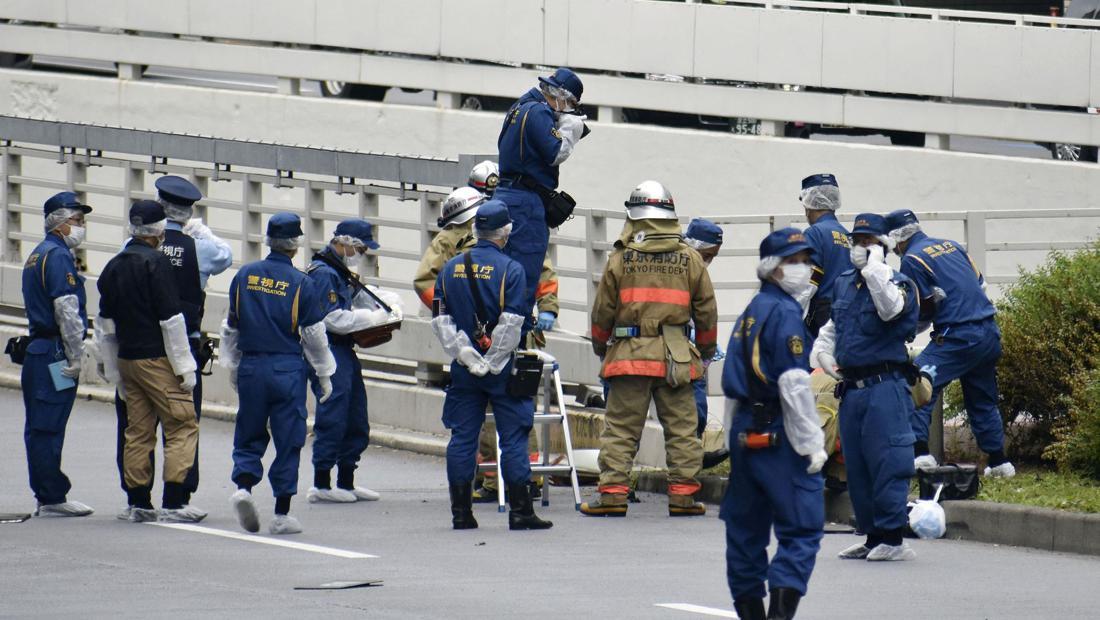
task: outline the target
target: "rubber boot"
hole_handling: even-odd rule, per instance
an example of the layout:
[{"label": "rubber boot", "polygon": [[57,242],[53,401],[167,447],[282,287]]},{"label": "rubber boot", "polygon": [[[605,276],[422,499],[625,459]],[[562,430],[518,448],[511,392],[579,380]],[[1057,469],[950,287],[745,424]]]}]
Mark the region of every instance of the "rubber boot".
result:
[{"label": "rubber boot", "polygon": [[580,508],[581,513],[590,516],[598,516],[623,517],[627,514],[628,504],[628,496],[625,494],[601,493],[599,500],[594,502],[583,502]]},{"label": "rubber boot", "polygon": [[472,510],[472,488],[471,483],[465,483],[463,484],[452,484],[449,488],[450,494],[453,529],[459,530],[468,529],[476,529],[478,524],[473,515]]},{"label": "rubber boot", "polygon": [[766,620],[766,614],[763,599],[756,597],[744,597],[735,599],[734,604],[734,608],[737,615],[741,620]]},{"label": "rubber boot", "polygon": [[771,588],[770,595],[771,595],[767,620],[790,620],[794,618],[797,607],[802,595],[795,589],[782,587]]},{"label": "rubber boot", "polygon": [[541,519],[535,515],[528,487],[526,483],[508,485],[508,498],[510,506],[509,519],[509,530],[537,530],[548,529],[552,527],[552,522]]}]

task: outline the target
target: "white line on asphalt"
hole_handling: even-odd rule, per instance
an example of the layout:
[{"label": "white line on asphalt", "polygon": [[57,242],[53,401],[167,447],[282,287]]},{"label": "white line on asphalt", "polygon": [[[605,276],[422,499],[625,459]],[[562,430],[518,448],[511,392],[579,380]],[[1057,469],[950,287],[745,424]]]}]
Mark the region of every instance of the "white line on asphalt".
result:
[{"label": "white line on asphalt", "polygon": [[270,545],[350,559],[359,559],[378,558],[379,556],[310,544],[268,538],[254,535],[244,534],[189,524],[182,524],[160,523],[153,522],[148,524],[167,528],[187,531],[262,544]]},{"label": "white line on asphalt", "polygon": [[717,617],[738,619],[738,615],[732,611],[709,607],[706,607],[692,604],[674,603],[668,603],[664,604],[655,604],[655,606],[682,611]]}]

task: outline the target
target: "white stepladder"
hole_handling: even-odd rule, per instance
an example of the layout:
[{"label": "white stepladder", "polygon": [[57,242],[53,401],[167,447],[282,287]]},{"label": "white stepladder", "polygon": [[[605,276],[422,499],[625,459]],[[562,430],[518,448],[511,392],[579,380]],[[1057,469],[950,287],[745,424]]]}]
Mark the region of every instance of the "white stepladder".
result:
[{"label": "white stepladder", "polygon": [[[564,397],[560,376],[560,368],[555,358],[544,351],[532,349],[519,352],[537,356],[543,362],[541,411],[537,403],[533,423],[539,430],[539,461],[531,463],[532,474],[543,474],[543,482],[541,506],[549,506],[550,474],[569,474],[574,497],[575,509],[580,510],[581,499],[568,416],[564,406]],[[505,486],[503,476],[499,432],[494,434],[496,457],[496,463],[484,463],[477,465],[480,472],[495,469],[498,483],[498,512],[505,512]],[[551,463],[549,454],[550,436],[549,424],[560,424],[562,429],[565,463],[555,462]],[[556,413],[552,404],[551,393],[557,401]],[[492,412],[486,414],[486,420],[492,419]]]}]

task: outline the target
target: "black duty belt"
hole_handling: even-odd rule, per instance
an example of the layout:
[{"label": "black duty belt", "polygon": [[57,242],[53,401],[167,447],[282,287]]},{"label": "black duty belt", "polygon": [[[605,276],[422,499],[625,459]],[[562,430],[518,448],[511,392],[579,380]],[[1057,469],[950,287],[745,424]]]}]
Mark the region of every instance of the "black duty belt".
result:
[{"label": "black duty belt", "polygon": [[[615,339],[625,339],[643,336],[640,326],[632,325],[634,326],[617,326],[613,327],[612,334]],[[682,325],[685,335],[690,335],[690,325]],[[658,333],[653,334],[653,337],[660,335],[659,330]]]},{"label": "black duty belt", "polygon": [[844,389],[863,389],[882,382],[899,378],[908,380],[909,376],[915,368],[910,364],[888,362],[879,364],[844,368],[840,369],[844,379],[843,383]]}]

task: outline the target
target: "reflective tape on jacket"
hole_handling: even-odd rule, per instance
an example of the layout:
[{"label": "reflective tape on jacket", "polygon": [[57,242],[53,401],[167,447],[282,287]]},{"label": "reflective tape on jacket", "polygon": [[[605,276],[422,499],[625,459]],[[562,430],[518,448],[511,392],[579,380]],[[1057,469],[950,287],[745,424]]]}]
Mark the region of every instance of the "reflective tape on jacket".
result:
[{"label": "reflective tape on jacket", "polygon": [[664,303],[681,306],[689,306],[691,301],[690,291],[681,289],[659,288],[648,288],[636,287],[634,288],[625,288],[620,291],[620,302],[625,303]]},{"label": "reflective tape on jacket", "polygon": [[702,484],[695,482],[697,483],[670,483],[668,486],[668,495],[692,495],[701,489]]},{"label": "reflective tape on jacket", "polygon": [[695,340],[697,344],[709,344],[717,341],[717,328],[713,328],[713,329],[697,332]]},{"label": "reflective tape on jacket", "polygon": [[598,325],[592,323],[591,328],[592,337],[596,342],[606,343],[611,337],[611,331],[603,329]]},{"label": "reflective tape on jacket", "polygon": [[[665,361],[651,360],[631,360],[617,360],[608,362],[604,365],[602,376],[606,378],[617,376],[647,376],[664,378],[667,374],[667,366]],[[696,364],[692,362],[690,375],[691,381],[700,377]]]}]

